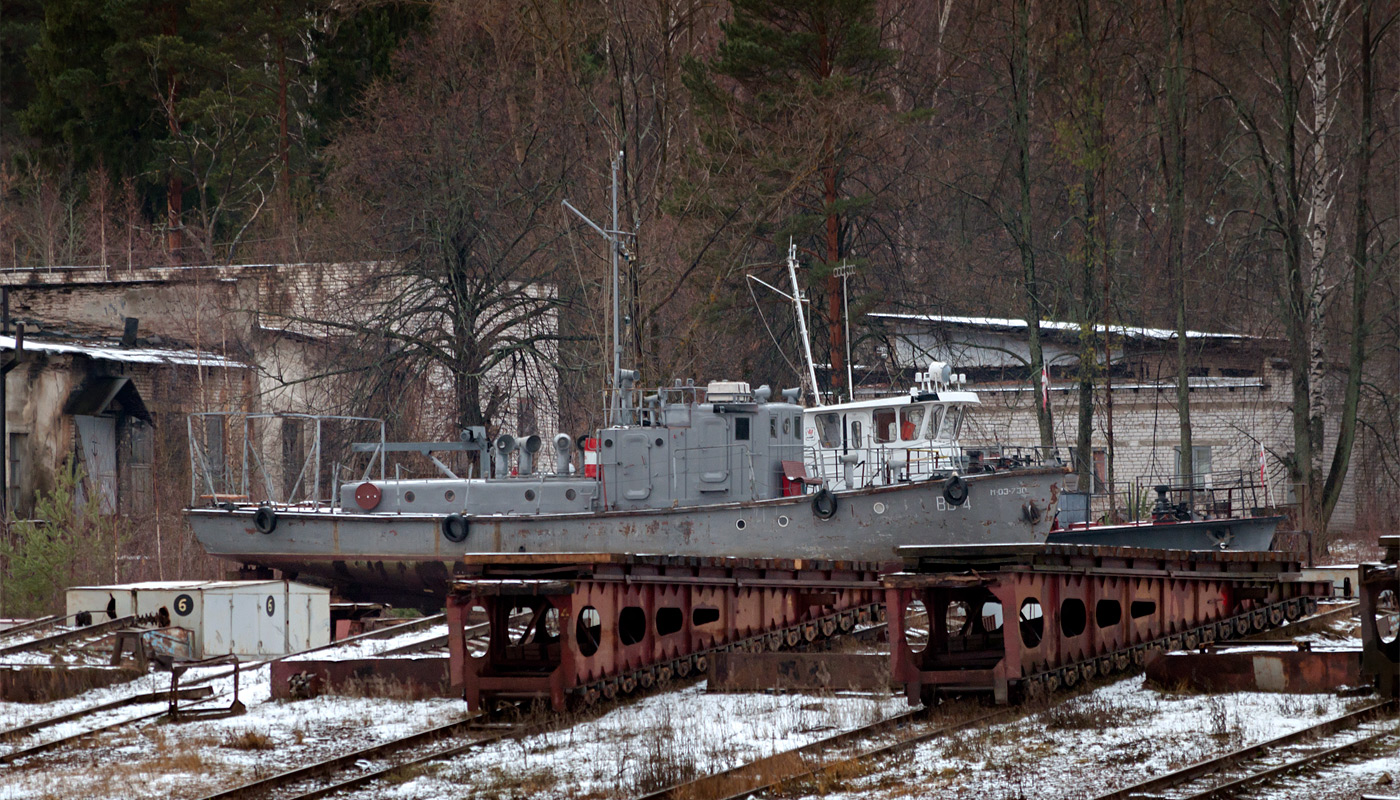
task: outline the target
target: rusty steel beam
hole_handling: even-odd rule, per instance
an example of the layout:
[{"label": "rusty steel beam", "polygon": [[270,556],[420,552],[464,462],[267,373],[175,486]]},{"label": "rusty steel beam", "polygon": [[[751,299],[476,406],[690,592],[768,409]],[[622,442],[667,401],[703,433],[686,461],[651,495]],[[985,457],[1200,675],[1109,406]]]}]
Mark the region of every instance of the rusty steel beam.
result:
[{"label": "rusty steel beam", "polygon": [[901,547],[906,571],[885,576],[886,602],[890,624],[892,676],[904,686],[911,703],[930,703],[939,692],[991,692],[999,703],[1017,694],[1033,695],[1140,666],[1148,649],[1176,650],[1272,628],[1310,613],[1317,597],[1331,595],[1330,582],[1300,580],[1298,557],[1276,552],[1167,551],[1131,548],[1055,545],[1039,548],[1023,546]]},{"label": "rusty steel beam", "polygon": [[[449,590],[447,606],[451,681],[475,710],[497,702],[544,701],[560,711],[573,702],[585,705],[708,669],[710,654],[729,650],[774,651],[846,632],[881,617],[879,573],[876,563],[855,562],[609,555],[509,554],[466,558],[463,572]],[[490,629],[486,650],[475,654],[467,646],[467,623],[473,608],[485,613]],[[512,614],[526,614],[524,626],[511,624]]]},{"label": "rusty steel beam", "polygon": [[1235,691],[1262,691],[1296,693],[1328,693],[1345,686],[1357,686],[1360,682],[1360,650],[1310,651],[1274,651],[1255,649],[1242,649],[1227,652],[1175,653],[1149,652],[1144,663],[1147,679],[1160,686],[1171,687],[1182,685],[1204,692]]},{"label": "rusty steel beam", "polygon": [[712,692],[810,691],[887,691],[892,688],[888,656],[881,654],[778,652],[752,652],[735,651],[715,653],[711,660],[707,689]]},{"label": "rusty steel beam", "polygon": [[449,686],[447,657],[378,657],[344,660],[315,660],[281,661],[271,665],[271,697],[276,700],[290,700],[329,694],[340,694],[352,689],[357,695],[370,696],[408,697],[415,700],[431,697],[451,697],[456,695]]}]

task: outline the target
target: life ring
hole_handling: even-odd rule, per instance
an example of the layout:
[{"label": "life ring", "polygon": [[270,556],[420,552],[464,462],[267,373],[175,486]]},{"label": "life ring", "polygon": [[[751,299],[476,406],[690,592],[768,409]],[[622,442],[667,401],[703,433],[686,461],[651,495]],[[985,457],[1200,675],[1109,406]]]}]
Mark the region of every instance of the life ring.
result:
[{"label": "life ring", "polygon": [[813,496],[812,507],[814,515],[820,519],[831,519],[836,513],[838,501],[835,495],[824,486]]},{"label": "life ring", "polygon": [[260,532],[264,534],[270,534],[276,529],[278,521],[276,513],[269,507],[261,505],[255,513],[253,519],[255,528]]},{"label": "life ring", "polygon": [[943,488],[943,496],[948,503],[953,506],[960,506],[967,500],[968,494],[968,490],[966,482],[959,476],[954,474],[945,481]]},{"label": "life ring", "polygon": [[462,543],[467,539],[469,531],[468,521],[462,514],[454,513],[443,518],[441,525],[442,533],[446,539],[454,543]]}]

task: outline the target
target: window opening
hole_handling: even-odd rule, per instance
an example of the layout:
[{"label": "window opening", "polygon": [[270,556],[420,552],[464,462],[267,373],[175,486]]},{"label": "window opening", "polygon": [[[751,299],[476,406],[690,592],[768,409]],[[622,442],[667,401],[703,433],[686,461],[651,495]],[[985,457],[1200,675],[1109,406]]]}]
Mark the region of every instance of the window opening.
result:
[{"label": "window opening", "polygon": [[873,432],[875,443],[887,443],[897,440],[896,421],[896,411],[892,408],[883,408],[875,410]]},{"label": "window opening", "polygon": [[904,441],[911,441],[921,438],[926,410],[925,406],[919,405],[912,405],[900,410],[900,438]]},{"label": "window opening", "polygon": [[1212,459],[1212,446],[1192,446],[1192,475],[1185,475],[1185,466],[1182,462],[1180,445],[1173,447],[1175,454],[1175,472],[1177,480],[1185,484],[1208,488],[1211,486]]},{"label": "window opening", "polygon": [[825,448],[835,448],[840,442],[841,422],[838,414],[834,413],[817,414],[817,428],[820,445]]}]

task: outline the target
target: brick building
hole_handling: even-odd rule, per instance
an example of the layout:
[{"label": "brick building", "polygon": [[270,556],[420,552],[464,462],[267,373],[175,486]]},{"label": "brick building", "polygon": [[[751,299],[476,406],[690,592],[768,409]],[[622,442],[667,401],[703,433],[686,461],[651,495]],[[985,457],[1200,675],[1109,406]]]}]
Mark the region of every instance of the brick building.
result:
[{"label": "brick building", "polygon": [[[1189,378],[1195,473],[1198,485],[1259,478],[1263,448],[1263,488],[1250,505],[1284,505],[1295,501],[1285,462],[1293,453],[1292,399],[1285,343],[1278,340],[1235,334],[1190,331],[1187,335],[1191,353]],[[964,429],[964,442],[992,442],[1016,447],[1039,444],[1035,397],[1027,380],[1028,349],[1025,320],[992,318],[873,313],[870,321],[884,332],[886,356],[893,370],[911,372],[929,360],[946,361],[967,376],[983,405]],[[1117,326],[1112,331],[1111,392],[1100,382],[1096,388],[1092,454],[1096,493],[1108,492],[1110,477],[1119,493],[1138,483],[1145,487],[1180,474],[1178,459],[1180,439],[1177,409],[1175,331]],[[1079,327],[1076,323],[1042,322],[1043,351],[1051,376],[1050,398],[1056,447],[1067,463],[1072,463],[1077,432]],[[1354,449],[1347,481],[1330,527],[1344,531],[1371,517],[1375,510],[1366,503],[1384,503],[1384,498],[1364,495],[1359,503],[1357,486],[1375,477],[1366,473],[1367,455]],[[1112,406],[1112,476],[1109,472],[1109,398]],[[1336,424],[1328,425],[1327,453],[1335,444]],[[1095,497],[1095,507],[1102,511],[1108,499]]]},{"label": "brick building", "polygon": [[[188,414],[212,412],[379,415],[374,408],[357,408],[340,371],[345,354],[362,346],[351,331],[313,323],[317,319],[353,319],[374,305],[355,279],[365,265],[297,264],[120,270],[97,267],[12,270],[0,272],[0,283],[7,287],[11,320],[25,324],[24,361],[5,377],[9,496],[19,513],[29,513],[35,490],[50,486],[56,469],[72,456],[89,477],[84,489],[101,492],[105,510],[119,512],[143,502],[153,462],[168,461],[158,472],[166,484],[182,483],[186,499],[190,493]],[[552,436],[558,425],[557,357],[544,364],[502,364],[487,373],[483,382],[506,396],[497,423],[501,429]],[[415,440],[456,439],[453,392],[444,374],[431,369],[402,378],[397,396],[370,398],[384,406],[397,404],[413,429],[406,434]],[[272,420],[254,432],[271,483],[290,486],[311,448],[305,425],[295,419]],[[211,417],[193,428],[201,450],[229,464],[229,475],[241,465],[242,421]],[[14,335],[0,337],[0,351],[13,355]]]}]

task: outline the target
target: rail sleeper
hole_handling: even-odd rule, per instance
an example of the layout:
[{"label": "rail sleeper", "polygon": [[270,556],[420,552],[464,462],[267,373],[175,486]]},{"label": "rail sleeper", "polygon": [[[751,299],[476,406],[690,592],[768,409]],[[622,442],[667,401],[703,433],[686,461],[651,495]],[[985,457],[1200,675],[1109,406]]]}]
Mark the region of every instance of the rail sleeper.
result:
[{"label": "rail sleeper", "polygon": [[[1312,611],[1315,597],[1331,595],[1331,583],[1300,580],[1298,556],[1276,552],[1179,551],[1058,545],[1040,548],[1017,546],[901,548],[905,570],[885,577],[893,678],[904,684],[910,703],[930,703],[939,692],[986,691],[1002,703],[1017,695],[1034,695],[1139,666],[1150,649],[1182,649],[1274,627]],[[927,633],[927,645],[911,644],[908,632]]]}]

